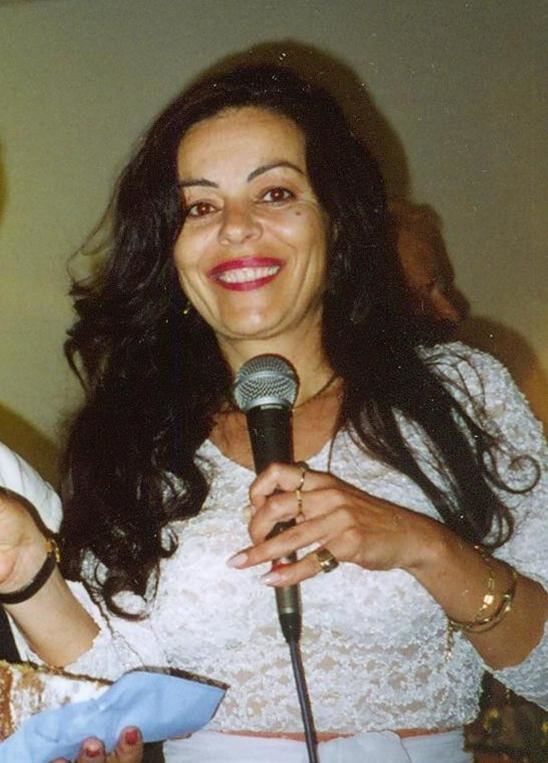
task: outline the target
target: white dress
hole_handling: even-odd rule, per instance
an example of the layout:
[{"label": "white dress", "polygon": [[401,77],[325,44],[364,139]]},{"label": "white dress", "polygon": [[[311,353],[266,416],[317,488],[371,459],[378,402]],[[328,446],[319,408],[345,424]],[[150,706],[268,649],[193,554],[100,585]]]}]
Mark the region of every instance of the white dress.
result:
[{"label": "white dress", "polygon": [[[226,559],[249,544],[244,510],[253,473],[227,458],[208,440],[197,453],[210,478],[211,491],[199,516],[173,524],[180,545],[174,555],[162,562],[157,597],[146,607],[146,618],[132,622],[108,615],[93,602],[79,584],[73,589],[102,628],[91,649],[69,667],[76,672],[114,678],[132,666],[172,666],[221,680],[231,687],[208,729],[214,731],[299,732],[302,726],[287,649],[277,622],[273,591],[257,582],[264,569],[237,570],[226,567]],[[480,683],[485,664],[468,641],[458,635],[451,660],[445,661],[446,618],[441,608],[411,575],[401,570],[374,572],[346,563],[329,575],[318,575],[302,584],[303,616],[302,653],[317,730],[354,734],[394,729],[459,727],[477,716]],[[494,358],[456,343],[427,351],[427,357],[455,395],[484,427],[504,435],[507,450],[496,458],[500,475],[516,488],[530,482],[535,471],[527,460],[515,461],[514,455],[531,455],[543,470],[534,488],[525,494],[502,493],[517,518],[514,536],[496,554],[548,588],[548,556],[546,546],[548,519],[548,458],[541,428],[506,372]],[[347,433],[338,434],[330,454],[330,443],[308,461],[311,468],[333,474],[375,495],[436,518],[435,509],[413,481],[360,450]],[[494,673],[500,681],[533,701],[548,707],[548,634],[522,664]],[[419,428],[401,420],[402,432],[432,479],[443,486],[445,477],[436,470]],[[125,607],[142,610],[142,602],[128,593],[118,599]]]}]

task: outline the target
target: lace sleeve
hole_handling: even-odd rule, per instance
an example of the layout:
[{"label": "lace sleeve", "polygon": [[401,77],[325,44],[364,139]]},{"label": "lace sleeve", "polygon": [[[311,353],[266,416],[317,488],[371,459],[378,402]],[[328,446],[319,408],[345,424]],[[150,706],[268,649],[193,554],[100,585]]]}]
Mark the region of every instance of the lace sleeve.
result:
[{"label": "lace sleeve", "polygon": [[[499,476],[514,489],[524,491],[513,493],[497,489],[501,498],[512,510],[516,526],[510,540],[495,552],[495,556],[506,561],[523,574],[540,583],[548,590],[548,451],[541,425],[532,414],[524,397],[515,384],[506,368],[491,356],[456,342],[452,347],[452,362],[440,356],[436,363],[455,396],[473,418],[501,443],[496,455],[496,466]],[[501,682],[517,693],[548,709],[548,626],[542,640],[524,661],[516,666],[495,671],[485,666]]]}]

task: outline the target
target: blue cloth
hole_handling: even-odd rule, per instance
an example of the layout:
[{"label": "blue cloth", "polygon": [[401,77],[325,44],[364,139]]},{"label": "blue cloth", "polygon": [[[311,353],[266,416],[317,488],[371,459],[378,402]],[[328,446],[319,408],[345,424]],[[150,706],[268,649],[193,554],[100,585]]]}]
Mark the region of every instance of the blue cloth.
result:
[{"label": "blue cloth", "polygon": [[146,743],[190,734],[206,725],[213,716],[225,693],[224,688],[166,674],[142,671],[134,671],[124,675],[96,699],[66,705],[58,709],[45,711],[32,716],[11,736],[0,745],[0,763],[46,763],[58,757],[73,759],[78,755],[82,740],[93,735],[103,740],[108,751],[113,749],[123,728],[127,726],[139,726]]}]

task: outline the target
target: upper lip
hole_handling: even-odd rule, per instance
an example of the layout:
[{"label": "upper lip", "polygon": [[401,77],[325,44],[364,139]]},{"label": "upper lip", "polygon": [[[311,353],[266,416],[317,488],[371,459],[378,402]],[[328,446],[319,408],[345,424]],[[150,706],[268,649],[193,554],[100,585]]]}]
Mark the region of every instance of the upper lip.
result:
[{"label": "upper lip", "polygon": [[276,266],[281,267],[282,261],[276,258],[270,257],[253,256],[249,257],[241,258],[225,261],[217,265],[210,270],[208,274],[210,277],[214,277],[231,270],[235,270],[243,268],[254,268]]}]

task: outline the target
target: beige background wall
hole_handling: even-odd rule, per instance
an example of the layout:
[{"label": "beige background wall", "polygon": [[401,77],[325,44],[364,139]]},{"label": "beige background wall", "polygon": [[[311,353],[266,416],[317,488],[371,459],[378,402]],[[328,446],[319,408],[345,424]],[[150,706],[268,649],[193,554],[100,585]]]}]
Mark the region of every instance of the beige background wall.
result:
[{"label": "beige background wall", "polygon": [[445,236],[460,288],[472,304],[475,336],[509,363],[540,416],[548,422],[546,375],[548,367],[548,257],[546,251],[545,159],[547,154],[545,56],[546,7],[542,0],[332,0],[37,0],[33,2],[0,2],[0,321],[2,360],[0,371],[0,439],[18,449],[49,476],[54,475],[53,460],[61,416],[77,399],[77,387],[66,369],[60,346],[71,317],[65,268],[67,259],[99,217],[130,147],[148,121],[183,84],[217,58],[262,42],[290,39],[335,57],[333,71],[349,66],[366,85],[378,115],[376,140],[391,154],[386,162],[394,191],[406,187],[416,201],[431,203],[443,217]]}]

